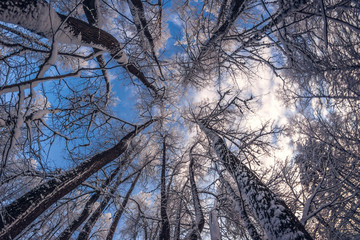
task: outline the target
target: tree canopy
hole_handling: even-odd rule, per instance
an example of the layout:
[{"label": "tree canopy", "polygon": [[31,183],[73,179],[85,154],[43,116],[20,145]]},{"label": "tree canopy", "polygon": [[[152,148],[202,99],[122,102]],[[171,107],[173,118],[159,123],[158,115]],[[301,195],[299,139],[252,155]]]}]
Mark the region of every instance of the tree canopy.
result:
[{"label": "tree canopy", "polygon": [[203,0],[170,0],[2,0],[0,7],[0,239],[161,239],[191,240],[202,239],[290,239],[360,239],[359,175],[360,165],[360,111],[359,107],[360,45],[360,4],[355,0]]}]

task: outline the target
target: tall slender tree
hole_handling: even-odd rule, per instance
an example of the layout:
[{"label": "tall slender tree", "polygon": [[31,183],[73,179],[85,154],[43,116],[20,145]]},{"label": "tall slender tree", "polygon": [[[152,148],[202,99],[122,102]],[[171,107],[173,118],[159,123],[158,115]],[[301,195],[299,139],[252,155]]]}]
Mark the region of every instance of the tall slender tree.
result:
[{"label": "tall slender tree", "polygon": [[[358,239],[360,219],[359,190],[359,88],[360,4],[354,0],[215,0],[199,1],[193,0],[151,1],[131,0],[1,0],[0,8],[0,239],[68,239],[72,237],[96,239],[202,239],[206,238],[301,239]],[[272,163],[272,158],[283,158],[284,153],[279,153],[288,137],[296,153]]]},{"label": "tall slender tree", "polygon": [[119,143],[112,148],[98,154],[83,162],[77,167],[66,172],[61,175],[50,180],[40,185],[6,207],[1,214],[1,227],[2,229],[0,235],[3,239],[13,238],[17,235],[52,204],[75,188],[93,174],[104,166],[118,157],[126,150],[131,140],[135,137],[137,133],[149,126],[154,120],[151,120],[146,123],[138,127],[134,130],[126,135]]}]

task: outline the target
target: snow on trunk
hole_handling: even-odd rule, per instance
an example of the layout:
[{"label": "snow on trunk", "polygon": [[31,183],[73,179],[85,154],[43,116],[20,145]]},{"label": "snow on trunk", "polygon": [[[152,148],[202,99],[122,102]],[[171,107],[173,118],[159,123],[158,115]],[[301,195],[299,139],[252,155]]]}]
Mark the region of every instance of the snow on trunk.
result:
[{"label": "snow on trunk", "polygon": [[103,50],[109,51],[117,62],[120,64],[126,64],[128,61],[127,57],[120,44],[112,35],[100,29],[82,21],[69,16],[65,16],[56,12],[46,1],[40,0],[4,0],[0,2],[0,21],[16,24],[40,35],[50,39],[54,38],[55,41],[61,43],[74,44],[94,47]]},{"label": "snow on trunk", "polygon": [[[57,42],[53,42],[52,44],[52,48],[49,56],[45,61],[41,67],[38,73],[37,78],[43,78],[46,72],[51,66],[55,64],[57,58],[58,50],[58,44]],[[34,85],[33,87],[35,87]]]},{"label": "snow on trunk", "polygon": [[230,186],[229,182],[225,180],[222,174],[223,173],[219,173],[220,179],[223,184],[224,184],[227,191],[231,196],[234,202],[234,209],[239,215],[241,219],[244,223],[247,230],[249,234],[252,238],[254,240],[260,240],[262,239],[250,219],[245,209],[245,206],[242,198],[236,194],[232,187]]},{"label": "snow on trunk", "polygon": [[40,215],[58,200],[76,188],[80,184],[93,174],[118,157],[127,149],[131,141],[138,133],[157,120],[150,120],[126,135],[113,147],[98,154],[83,162],[79,165],[71,170],[65,172],[59,176],[52,179],[38,186],[15,201],[2,209],[0,221],[0,226],[1,230],[0,235],[0,239],[12,239],[14,238]]},{"label": "snow on trunk", "polygon": [[280,239],[285,240],[295,240],[312,239],[312,238],[299,221],[282,200],[275,196],[276,195],[262,183],[255,174],[229,151],[223,139],[211,130],[199,123],[200,127],[207,135],[213,144],[213,147],[218,157],[235,180],[242,195],[261,225],[270,240],[276,240]]},{"label": "snow on trunk", "polygon": [[141,1],[133,0],[129,0],[128,3],[129,9],[131,14],[133,18],[134,23],[136,27],[141,40],[143,50],[148,51],[150,47],[154,48],[153,44],[152,37],[150,34],[150,38],[145,37],[145,31],[149,33],[149,32],[146,26],[146,20],[144,12],[144,9],[142,4]]}]

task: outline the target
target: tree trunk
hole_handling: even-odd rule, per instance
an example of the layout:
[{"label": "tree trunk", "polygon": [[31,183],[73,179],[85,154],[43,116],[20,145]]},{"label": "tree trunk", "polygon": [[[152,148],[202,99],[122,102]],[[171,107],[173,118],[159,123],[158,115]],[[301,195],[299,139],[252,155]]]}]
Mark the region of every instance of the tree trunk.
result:
[{"label": "tree trunk", "polygon": [[[193,167],[194,165],[194,158],[191,153],[192,149],[190,151],[189,176],[193,201],[195,212],[195,225],[191,231],[185,238],[185,239],[194,240],[201,239],[200,235],[203,229],[205,222],[205,221],[202,209],[199,198],[195,180]],[[191,148],[194,148],[195,144],[194,146]]]},{"label": "tree trunk", "polygon": [[81,20],[58,13],[44,0],[4,0],[0,2],[0,21],[11,23],[18,25],[47,38],[53,39],[57,42],[74,44],[88,46],[98,49],[108,51],[114,59],[127,70],[135,76],[148,88],[157,94],[157,88],[148,81],[143,73],[132,64],[128,63],[128,59],[125,52],[120,44],[115,37],[103,30]]},{"label": "tree trunk", "polygon": [[[77,240],[84,240],[88,239],[91,232],[96,222],[100,217],[105,208],[108,204],[119,186],[123,181],[122,182],[121,176],[119,176],[116,182],[110,191],[100,204],[92,214],[88,220],[83,227],[81,231],[78,236]],[[139,178],[141,173],[142,168],[133,181],[128,191],[127,195],[131,195],[132,192]]]},{"label": "tree trunk", "polygon": [[218,43],[220,39],[224,37],[236,20],[242,11],[244,10],[247,0],[232,0],[230,3],[229,10],[225,19],[226,19],[224,23],[213,33],[209,40],[208,40],[200,51],[199,58],[200,58],[213,49],[211,47]]},{"label": "tree trunk", "polygon": [[83,162],[78,166],[64,173],[58,177],[52,179],[38,186],[15,201],[8,206],[4,208],[1,214],[0,223],[1,230],[0,235],[0,239],[13,239],[33,221],[54,203],[61,198],[73,190],[90,176],[121,155],[128,147],[132,139],[140,132],[156,120],[151,120],[138,127],[134,130],[123,137],[120,142],[113,147],[98,154]]},{"label": "tree trunk", "polygon": [[231,196],[235,202],[235,210],[239,215],[241,219],[245,224],[245,226],[249,234],[252,238],[254,240],[262,240],[262,239],[257,231],[255,227],[249,218],[247,212],[246,212],[244,203],[242,198],[238,196],[228,182],[224,178],[222,174],[223,173],[219,173],[220,179],[220,181],[224,184],[227,191]]},{"label": "tree trunk", "polygon": [[[100,20],[99,1],[100,0],[84,0],[83,3],[83,8],[87,19],[90,25],[94,26],[95,27],[101,28]],[[107,103],[110,97],[111,88],[110,79],[108,72],[106,68],[106,62],[103,54],[99,54],[96,58],[99,65],[101,69],[106,85],[106,92],[107,90],[106,97],[106,103]],[[94,53],[97,53],[102,50],[93,47]]]},{"label": "tree trunk", "polygon": [[129,4],[130,11],[133,17],[134,22],[139,33],[142,37],[143,46],[144,50],[148,50],[147,49],[146,45],[148,44],[149,45],[151,54],[157,65],[161,76],[165,81],[162,71],[162,69],[158,60],[155,50],[155,46],[154,39],[151,33],[150,32],[148,25],[148,21],[146,20],[144,7],[142,1],[140,0],[128,0],[128,6]]},{"label": "tree trunk", "polygon": [[[72,222],[61,234],[58,239],[61,240],[68,240],[74,232],[87,218],[90,214],[92,208],[101,195],[101,191],[96,191],[90,198],[86,203],[84,208],[79,216],[75,219]],[[117,167],[112,173],[110,177],[106,179],[106,181],[101,185],[100,189],[105,189],[111,182],[120,170],[120,167]]]},{"label": "tree trunk", "polygon": [[241,193],[245,198],[246,201],[270,240],[275,240],[279,239],[286,240],[301,240],[305,239],[310,240],[312,238],[299,221],[282,200],[277,197],[260,181],[256,175],[229,151],[223,139],[200,123],[199,125],[213,143],[213,147],[218,157],[225,167],[230,173],[236,182]]},{"label": "tree trunk", "polygon": [[220,228],[218,222],[218,212],[216,208],[217,203],[217,199],[216,198],[214,202],[214,206],[213,208],[210,212],[209,221],[210,234],[211,240],[220,240],[222,239],[221,236]]},{"label": "tree trunk", "polygon": [[[175,240],[179,240],[180,238],[181,219],[182,205],[182,199],[180,198],[178,198],[178,205],[176,213],[176,221],[174,231],[174,238]],[[184,183],[184,184],[181,190],[181,193],[183,193],[187,184],[188,180]]]},{"label": "tree trunk", "polygon": [[[202,46],[200,49],[198,56],[196,57],[196,61],[200,61],[205,58],[208,54],[214,50],[214,46],[219,44],[221,39],[227,34],[229,30],[236,20],[237,18],[244,9],[247,0],[232,0],[229,7],[229,10],[225,18],[226,20],[225,21],[212,35]],[[195,62],[195,63],[192,68],[188,70],[188,72],[184,78],[185,83],[186,82],[190,82],[194,75],[196,75],[197,68],[198,62]]]},{"label": "tree trunk", "polygon": [[164,136],[163,143],[163,154],[162,158],[161,175],[161,205],[160,209],[161,219],[161,228],[159,236],[159,240],[165,240],[170,239],[170,226],[168,217],[167,212],[167,203],[166,182],[166,139]]},{"label": "tree trunk", "polygon": [[106,240],[112,240],[117,227],[119,221],[124,211],[130,197],[135,186],[137,182],[141,172],[139,172],[132,184],[125,197],[121,205],[119,211],[118,209],[114,216],[113,221],[109,229],[109,231],[107,235]]}]

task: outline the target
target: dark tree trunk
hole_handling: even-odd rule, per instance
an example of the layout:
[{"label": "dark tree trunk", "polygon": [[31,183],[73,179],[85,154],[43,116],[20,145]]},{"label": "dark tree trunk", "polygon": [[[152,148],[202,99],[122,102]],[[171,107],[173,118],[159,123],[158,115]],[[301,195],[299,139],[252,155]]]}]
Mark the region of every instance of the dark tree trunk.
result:
[{"label": "dark tree trunk", "polygon": [[[74,232],[87,218],[90,214],[92,208],[101,195],[101,191],[96,191],[90,198],[86,203],[84,208],[79,216],[71,222],[71,223],[62,233],[59,237],[58,239],[61,240],[68,240]],[[111,182],[120,170],[120,166],[114,170],[109,178],[107,178],[105,182],[101,185],[100,189],[105,189]]]},{"label": "dark tree trunk", "polygon": [[[44,0],[2,0],[0,3],[0,21],[11,23],[18,25],[47,38],[64,43],[75,44],[89,46],[109,52],[113,58],[127,70],[135,76],[148,88],[157,94],[157,88],[151,83],[150,83],[142,72],[132,64],[128,62],[126,54],[118,40],[110,34],[103,30],[90,24],[78,19],[58,13]],[[88,14],[91,18],[94,11],[90,11]],[[90,23],[95,20],[90,19]]]},{"label": "dark tree trunk", "polygon": [[211,46],[212,46],[217,43],[219,39],[223,38],[228,32],[230,28],[234,23],[242,11],[244,10],[245,6],[247,0],[232,0],[230,3],[229,10],[225,18],[225,20],[223,24],[213,33],[211,37],[206,43],[203,48],[202,47],[199,57],[200,55],[200,59],[204,53],[204,56],[207,52],[211,50]]},{"label": "dark tree trunk", "polygon": [[160,210],[161,218],[161,229],[160,231],[159,240],[165,240],[170,239],[170,226],[168,217],[167,212],[167,203],[166,182],[166,138],[164,138],[163,143],[163,154],[162,158],[161,175],[161,206]]},{"label": "dark tree trunk", "polygon": [[[176,215],[176,221],[174,231],[174,238],[175,240],[179,240],[180,238],[181,219],[182,205],[182,199],[180,198],[179,197],[178,202],[179,200]],[[186,187],[188,180],[184,183],[184,184],[181,190],[181,193],[183,193]]]},{"label": "dark tree trunk", "polygon": [[87,19],[90,25],[100,27],[99,24],[99,6],[96,5],[97,1],[95,0],[84,0],[83,3],[83,8]]},{"label": "dark tree trunk", "polygon": [[210,211],[209,218],[209,222],[210,234],[211,240],[220,240],[222,239],[221,234],[221,232],[218,221],[218,211],[216,208],[217,203],[217,199],[215,199],[214,204],[214,208]]},{"label": "dark tree trunk", "polygon": [[112,240],[117,227],[119,221],[124,211],[129,199],[136,184],[140,176],[140,173],[142,172],[139,172],[128,191],[121,205],[119,210],[117,210],[114,216],[113,221],[109,229],[108,236],[107,234],[106,240]]},{"label": "dark tree trunk", "polygon": [[[116,182],[107,195],[93,213],[83,227],[81,231],[78,236],[77,240],[84,240],[88,239],[91,232],[96,222],[100,217],[105,208],[108,204],[119,186],[123,181],[122,182],[121,176],[119,176]],[[127,194],[131,195],[132,192],[140,176],[141,172],[140,170],[139,172],[133,181]]]},{"label": "dark tree trunk", "polygon": [[[83,3],[83,8],[87,19],[90,25],[94,26],[95,27],[101,28],[99,21],[100,16],[99,10],[99,6],[97,6],[98,1],[96,0],[84,0]],[[106,96],[106,103],[107,103],[110,97],[111,88],[109,75],[108,72],[106,68],[106,64],[105,59],[103,54],[101,54],[96,57],[98,63],[100,67],[105,80],[107,93]],[[102,50],[93,47],[94,53],[97,53]]]},{"label": "dark tree trunk", "polygon": [[229,10],[225,17],[225,21],[211,36],[201,47],[199,53],[196,58],[197,59],[192,68],[188,72],[184,78],[184,82],[190,82],[193,76],[196,75],[197,67],[200,64],[196,61],[200,61],[206,57],[210,53],[214,50],[214,48],[227,33],[245,7],[247,0],[232,0],[229,5]]},{"label": "dark tree trunk", "polygon": [[[154,38],[150,32],[148,25],[148,21],[146,20],[144,7],[142,1],[140,0],[129,0],[128,3],[129,3],[130,11],[133,17],[134,21],[134,22],[139,33],[143,35],[145,39],[143,40],[146,41],[149,45],[151,54],[157,65],[161,76],[164,78],[160,64],[156,55],[155,48]],[[143,44],[146,44],[145,41]]]},{"label": "dark tree trunk", "polygon": [[120,142],[113,147],[98,154],[83,162],[78,166],[71,170],[67,171],[58,177],[52,179],[40,185],[24,195],[3,209],[1,213],[0,224],[1,230],[0,235],[0,239],[13,239],[32,222],[47,209],[58,200],[73,190],[89,177],[106,165],[121,155],[128,147],[132,139],[141,131],[156,120],[151,120],[138,127],[134,130],[123,137]]},{"label": "dark tree trunk", "polygon": [[195,225],[191,231],[185,238],[185,239],[194,240],[201,239],[200,235],[204,227],[205,221],[199,197],[194,175],[194,158],[192,155],[192,149],[196,146],[194,145],[190,151],[189,175],[190,182],[193,201],[195,212]]}]

